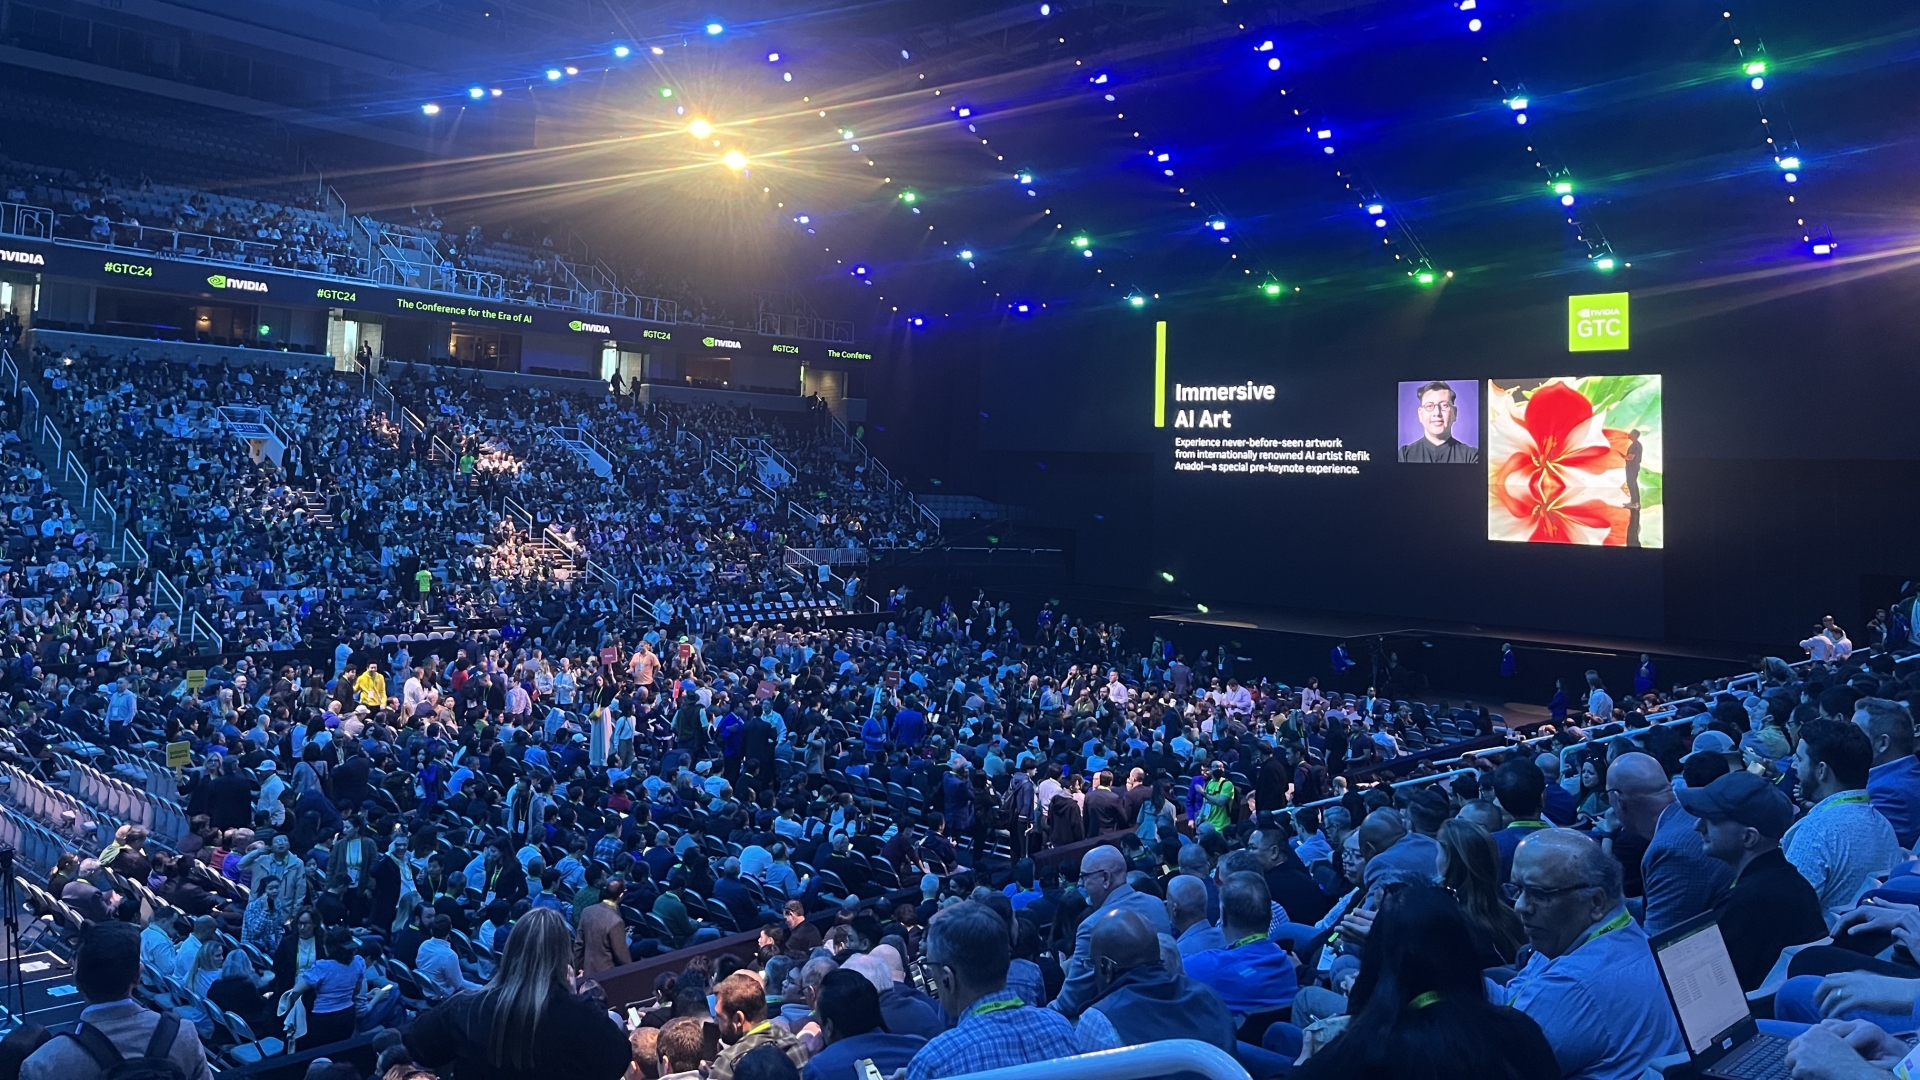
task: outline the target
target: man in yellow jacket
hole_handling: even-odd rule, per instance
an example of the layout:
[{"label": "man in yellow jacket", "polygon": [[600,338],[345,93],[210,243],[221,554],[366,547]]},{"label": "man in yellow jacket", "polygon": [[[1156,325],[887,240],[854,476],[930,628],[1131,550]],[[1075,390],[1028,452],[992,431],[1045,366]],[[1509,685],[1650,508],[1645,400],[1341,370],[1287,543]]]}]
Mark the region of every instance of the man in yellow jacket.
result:
[{"label": "man in yellow jacket", "polygon": [[378,661],[370,661],[366,669],[355,682],[354,687],[358,702],[371,710],[383,709],[387,703],[387,690],[385,676],[378,670]]}]

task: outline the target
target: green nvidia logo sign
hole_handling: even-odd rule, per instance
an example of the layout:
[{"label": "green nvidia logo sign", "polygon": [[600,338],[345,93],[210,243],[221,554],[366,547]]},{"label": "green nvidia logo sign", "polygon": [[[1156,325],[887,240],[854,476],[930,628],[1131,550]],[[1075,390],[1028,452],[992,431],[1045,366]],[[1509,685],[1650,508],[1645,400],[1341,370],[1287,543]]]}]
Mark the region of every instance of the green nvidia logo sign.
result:
[{"label": "green nvidia logo sign", "polygon": [[206,279],[210,287],[221,290],[234,290],[261,293],[267,293],[270,289],[266,282],[255,280],[232,277],[220,274],[215,274]]},{"label": "green nvidia logo sign", "polygon": [[714,347],[716,344],[716,338],[710,336],[703,338],[703,345],[707,347]]},{"label": "green nvidia logo sign", "polygon": [[579,320],[574,320],[569,322],[569,329],[578,332],[582,330],[584,324]]}]

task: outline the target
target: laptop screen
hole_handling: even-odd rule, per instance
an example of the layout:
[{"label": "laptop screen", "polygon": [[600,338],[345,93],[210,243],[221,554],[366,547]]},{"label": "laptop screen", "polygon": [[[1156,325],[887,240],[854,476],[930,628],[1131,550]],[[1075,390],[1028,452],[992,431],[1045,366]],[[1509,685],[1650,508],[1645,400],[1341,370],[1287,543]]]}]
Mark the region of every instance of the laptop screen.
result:
[{"label": "laptop screen", "polygon": [[1675,937],[1656,947],[1656,958],[1669,991],[1690,1052],[1698,1057],[1722,1036],[1750,1018],[1750,1013],[1718,924],[1708,920],[1698,928]]}]

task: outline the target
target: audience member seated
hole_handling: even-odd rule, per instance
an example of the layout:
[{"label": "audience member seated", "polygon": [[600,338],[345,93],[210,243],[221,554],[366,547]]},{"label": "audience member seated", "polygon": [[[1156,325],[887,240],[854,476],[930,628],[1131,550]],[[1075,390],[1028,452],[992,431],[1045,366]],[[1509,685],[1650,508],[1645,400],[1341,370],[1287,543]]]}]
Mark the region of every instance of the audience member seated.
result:
[{"label": "audience member seated", "polygon": [[1503,988],[1505,1003],[1532,1018],[1545,1034],[1564,1076],[1612,1080],[1635,1080],[1653,1060],[1686,1050],[1644,931],[1627,912],[1621,895],[1621,867],[1588,838],[1569,830],[1537,830],[1516,848],[1509,891],[1534,952],[1520,972]]}]

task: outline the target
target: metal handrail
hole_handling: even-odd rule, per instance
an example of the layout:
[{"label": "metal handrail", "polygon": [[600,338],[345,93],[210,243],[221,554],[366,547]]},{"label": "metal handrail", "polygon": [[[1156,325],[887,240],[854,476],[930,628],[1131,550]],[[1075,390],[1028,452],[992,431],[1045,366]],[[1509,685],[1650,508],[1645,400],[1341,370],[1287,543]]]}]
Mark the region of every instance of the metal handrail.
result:
[{"label": "metal handrail", "polygon": [[17,365],[11,356],[10,351],[0,349],[0,375],[11,379],[11,392],[17,396],[19,392],[21,383],[21,376]]},{"label": "metal handrail", "polygon": [[197,641],[203,638],[210,640],[214,643],[216,652],[224,653],[224,639],[201,614],[197,609],[191,613],[189,620],[189,632],[188,636],[190,641]]},{"label": "metal handrail", "polygon": [[66,451],[63,460],[63,478],[71,478],[77,471],[81,487],[81,494],[82,504],[85,505],[91,487],[90,476],[73,451]]},{"label": "metal handrail", "polygon": [[64,450],[64,441],[57,427],[53,422],[51,417],[42,414],[41,436],[42,442],[49,442],[53,444],[56,462]]},{"label": "metal handrail", "polygon": [[89,501],[89,508],[96,520],[102,515],[106,516],[108,523],[107,537],[110,541],[119,528],[119,514],[115,509],[104,497],[99,489],[95,488],[92,492]]},{"label": "metal handrail", "polygon": [[1196,1073],[1210,1080],[1249,1080],[1249,1073],[1231,1055],[1215,1046],[1192,1039],[1172,1039],[1116,1049],[964,1074],[956,1080],[1139,1080],[1182,1073]]},{"label": "metal handrail", "polygon": [[140,566],[150,565],[150,558],[145,546],[136,538],[131,529],[127,529],[122,534],[122,540],[121,549],[123,558],[129,554],[133,555]]},{"label": "metal handrail", "polygon": [[518,521],[525,532],[530,536],[534,535],[536,531],[534,516],[525,507],[512,497],[503,495],[502,499],[504,512]]},{"label": "metal handrail", "polygon": [[154,573],[154,597],[156,605],[170,605],[174,610],[176,627],[187,618],[184,602],[184,596],[178,588],[164,572],[156,569]]}]

